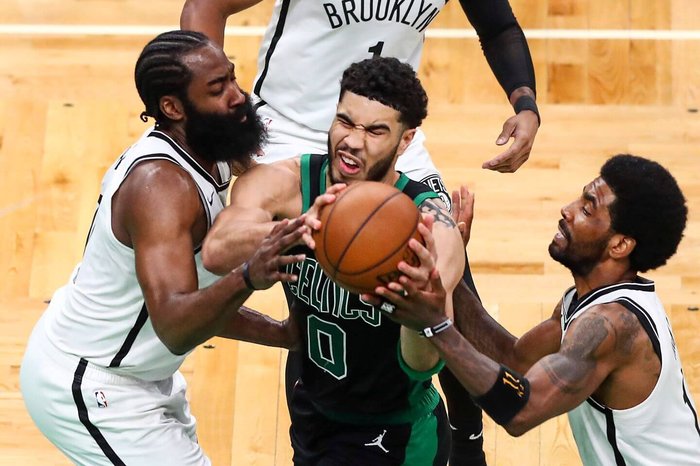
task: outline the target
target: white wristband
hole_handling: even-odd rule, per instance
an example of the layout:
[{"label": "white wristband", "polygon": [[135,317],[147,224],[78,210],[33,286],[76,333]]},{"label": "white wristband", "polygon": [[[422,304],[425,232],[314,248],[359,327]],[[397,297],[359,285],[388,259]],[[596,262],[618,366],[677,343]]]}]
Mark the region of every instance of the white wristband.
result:
[{"label": "white wristband", "polygon": [[428,338],[430,338],[446,330],[453,325],[453,321],[448,318],[446,320],[439,324],[433,327],[427,327],[420,331],[418,335]]}]

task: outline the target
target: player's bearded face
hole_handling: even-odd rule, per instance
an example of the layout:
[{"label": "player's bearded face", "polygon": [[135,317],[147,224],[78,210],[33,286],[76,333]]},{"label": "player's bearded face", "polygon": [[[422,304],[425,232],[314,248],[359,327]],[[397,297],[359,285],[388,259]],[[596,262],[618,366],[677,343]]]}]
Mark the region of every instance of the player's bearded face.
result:
[{"label": "player's bearded face", "polygon": [[264,126],[254,109],[250,101],[249,95],[245,94],[245,102],[237,107],[232,112],[223,114],[215,112],[200,111],[187,97],[182,100],[187,117],[185,125],[186,139],[188,145],[197,155],[211,162],[226,161],[239,161],[244,162],[259,150],[265,140],[266,134]]},{"label": "player's bearded face", "polygon": [[612,237],[616,234],[612,227],[609,207],[615,200],[614,194],[602,178],[598,177],[584,187],[581,196],[562,209],[562,217],[558,224],[558,231],[555,235],[549,247],[549,252],[551,257],[569,269],[575,276],[587,276],[597,264],[606,259],[609,244]]},{"label": "player's bearded face", "polygon": [[577,239],[576,235],[570,229],[565,221],[562,218],[559,223],[559,230],[564,239],[556,238],[550,243],[548,250],[551,257],[556,261],[560,263],[570,270],[575,276],[584,276],[588,275],[604,256],[608,243],[613,233],[610,231],[598,237],[589,239]]}]

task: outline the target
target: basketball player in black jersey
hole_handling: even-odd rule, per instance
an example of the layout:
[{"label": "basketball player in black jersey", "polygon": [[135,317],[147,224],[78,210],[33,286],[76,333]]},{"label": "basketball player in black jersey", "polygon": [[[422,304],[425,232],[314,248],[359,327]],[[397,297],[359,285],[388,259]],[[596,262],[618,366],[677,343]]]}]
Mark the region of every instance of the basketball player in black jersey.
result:
[{"label": "basketball player in black jersey", "polygon": [[[447,464],[451,434],[443,404],[430,379],[443,365],[426,339],[388,320],[377,308],[329,280],[313,257],[313,238],[305,234],[302,248],[307,258],[301,265],[287,268],[287,272],[299,277],[297,285],[287,287],[290,311],[300,326],[302,361],[301,373],[291,394],[291,437],[296,465],[334,465],[347,464],[400,465]],[[427,112],[427,97],[412,68],[392,58],[376,58],[353,64],[344,72],[336,115],[329,131],[329,154],[309,155],[251,168],[238,178],[231,190],[231,203],[219,216],[203,246],[204,264],[217,273],[240,264],[280,220],[306,214],[306,224],[311,230],[319,227],[318,208],[332,201],[346,185],[370,179],[396,186],[418,203],[420,210],[436,218],[432,227],[436,247],[442,254],[446,289],[455,288],[464,268],[463,244],[458,229],[436,193],[393,169],[396,160],[404,151]]]},{"label": "basketball player in black jersey", "polygon": [[[446,6],[446,0],[405,1],[401,0],[277,0],[258,53],[258,72],[252,94],[259,114],[267,122],[270,139],[263,149],[264,156],[255,160],[263,162],[323,151],[328,127],[333,117],[340,75],[349,64],[372,56],[395,57],[418,68],[425,38],[424,31]],[[514,111],[504,123],[496,140],[497,146],[503,146],[513,137],[513,145],[484,161],[482,168],[502,172],[514,172],[528,160],[539,126],[534,68],[525,36],[507,0],[458,0],[466,18],[476,31],[486,60]],[[453,466],[484,466],[482,414],[448,370],[440,372],[440,382],[446,396],[451,425],[455,428],[451,461]],[[226,19],[262,0],[185,0],[181,17],[181,28],[202,31],[223,46]],[[424,144],[424,136],[420,129],[398,164],[398,169],[414,180],[422,182],[441,193],[449,208],[449,196]],[[471,289],[475,290],[470,270],[467,266],[463,277]],[[295,360],[290,357],[287,370],[294,381]]]}]

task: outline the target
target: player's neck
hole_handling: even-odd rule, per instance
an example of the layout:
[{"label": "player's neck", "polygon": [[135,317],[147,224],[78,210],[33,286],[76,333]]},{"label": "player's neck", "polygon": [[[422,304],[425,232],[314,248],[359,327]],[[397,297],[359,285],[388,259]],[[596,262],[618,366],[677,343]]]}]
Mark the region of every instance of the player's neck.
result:
[{"label": "player's neck", "polygon": [[159,129],[167,134],[199,164],[204,170],[213,175],[215,175],[215,163],[207,160],[199,156],[188,144],[184,129],[182,126],[174,126],[167,129]]},{"label": "player's neck", "polygon": [[621,268],[616,264],[601,263],[596,266],[587,275],[579,275],[573,274],[574,281],[578,296],[582,296],[592,290],[602,287],[625,282],[634,282],[638,273],[628,267]]}]

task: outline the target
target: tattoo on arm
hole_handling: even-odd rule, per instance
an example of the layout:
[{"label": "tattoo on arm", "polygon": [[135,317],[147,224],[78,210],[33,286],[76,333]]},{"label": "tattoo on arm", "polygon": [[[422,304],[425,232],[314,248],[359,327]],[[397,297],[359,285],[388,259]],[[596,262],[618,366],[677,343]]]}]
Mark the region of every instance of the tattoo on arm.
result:
[{"label": "tattoo on arm", "polygon": [[586,317],[579,322],[574,335],[570,335],[562,344],[561,350],[557,353],[541,360],[541,366],[554,386],[555,386],[564,394],[575,395],[585,388],[585,377],[595,369],[597,362],[594,356],[596,351],[614,329],[609,319],[603,315],[595,314]]},{"label": "tattoo on arm", "polygon": [[421,203],[420,208],[421,213],[426,214],[432,214],[435,219],[435,222],[444,224],[451,228],[456,228],[456,225],[452,217],[441,209],[434,203],[429,200],[425,200],[425,201]]},{"label": "tattoo on arm", "polygon": [[633,346],[637,336],[642,329],[638,319],[632,312],[625,309],[624,311],[619,313],[620,331],[617,339],[616,340],[616,349],[626,356],[632,355],[633,350]]}]

